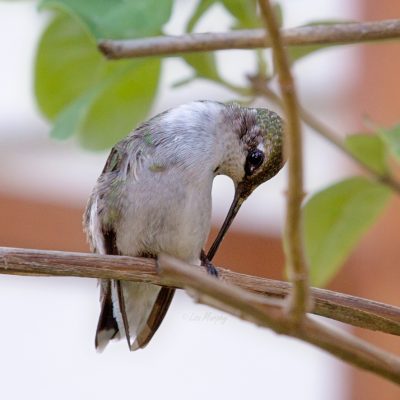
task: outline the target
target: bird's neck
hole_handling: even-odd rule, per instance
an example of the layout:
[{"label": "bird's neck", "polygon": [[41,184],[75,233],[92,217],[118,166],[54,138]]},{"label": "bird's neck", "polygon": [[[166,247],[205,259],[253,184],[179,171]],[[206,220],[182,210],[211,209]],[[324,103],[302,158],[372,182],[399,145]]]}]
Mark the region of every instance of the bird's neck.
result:
[{"label": "bird's neck", "polygon": [[243,176],[244,155],[241,149],[238,137],[231,128],[229,121],[230,116],[226,112],[226,107],[220,103],[208,102],[193,102],[177,108],[168,113],[163,121],[164,127],[169,126],[171,130],[170,135],[172,135],[175,146],[179,147],[179,151],[185,164],[185,168],[192,171],[195,174],[199,174],[213,178],[215,175],[227,175],[237,182],[241,180]]},{"label": "bird's neck", "polygon": [[238,182],[242,180],[244,173],[245,155],[238,135],[233,127],[232,118],[232,111],[224,108],[220,113],[214,125],[213,136],[213,153],[215,169],[215,175],[226,175],[231,178],[234,182]]}]

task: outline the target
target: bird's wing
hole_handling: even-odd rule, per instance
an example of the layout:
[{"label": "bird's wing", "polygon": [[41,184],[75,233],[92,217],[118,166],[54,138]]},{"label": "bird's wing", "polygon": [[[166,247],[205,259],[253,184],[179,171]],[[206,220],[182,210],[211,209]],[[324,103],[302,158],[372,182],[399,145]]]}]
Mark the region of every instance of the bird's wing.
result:
[{"label": "bird's wing", "polygon": [[[109,341],[122,335],[126,337],[130,349],[134,350],[144,347],[150,340],[160,325],[168,309],[174,294],[174,289],[164,288],[150,284],[118,281],[102,280],[100,294],[101,310],[96,332],[95,344],[98,350],[103,350]],[[138,146],[139,140],[130,143],[123,141],[113,148],[108,158],[102,173],[90,198],[84,216],[84,224],[88,239],[93,251],[102,254],[122,254],[117,247],[117,236],[114,226],[118,220],[121,207],[118,201],[123,201],[123,194],[124,180],[130,173],[130,179],[136,179],[144,160],[150,151],[140,151],[131,147]]]},{"label": "bird's wing", "polygon": [[[124,158],[118,147],[114,147],[111,152],[108,158],[104,168],[90,197],[84,214],[83,223],[87,238],[92,251],[101,254],[119,254],[116,244],[116,236],[111,224],[108,223],[109,218],[101,194],[102,185],[108,184],[112,185],[112,174],[118,171]],[[102,351],[106,346],[110,340],[120,337],[119,327],[113,311],[112,286],[112,281],[104,279],[99,280],[100,286],[100,297],[101,309],[96,331],[95,340],[95,346],[97,350]]]},{"label": "bird's wing", "polygon": [[[101,301],[101,309],[95,336],[95,345],[97,350],[102,351],[110,340],[120,337],[118,322],[115,316],[113,303],[112,288],[114,281],[108,280],[101,280],[101,291],[100,295]],[[101,232],[103,244],[103,248],[106,254],[116,255],[120,254],[117,247],[115,230],[110,227],[101,226]]]},{"label": "bird's wing", "polygon": [[95,346],[98,351],[102,351],[108,343],[111,340],[119,337],[119,331],[118,324],[114,316],[113,312],[113,308],[111,286],[111,280],[106,280],[102,279],[101,282],[101,292],[100,296],[101,300],[101,309],[97,327],[96,330],[95,342]]}]

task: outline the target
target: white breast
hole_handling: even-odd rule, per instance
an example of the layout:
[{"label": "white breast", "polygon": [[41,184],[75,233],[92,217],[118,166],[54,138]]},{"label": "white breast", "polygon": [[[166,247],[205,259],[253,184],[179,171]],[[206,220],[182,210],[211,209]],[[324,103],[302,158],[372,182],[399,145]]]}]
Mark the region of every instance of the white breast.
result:
[{"label": "white breast", "polygon": [[184,179],[178,179],[176,172],[172,169],[166,172],[146,174],[138,181],[127,187],[129,191],[128,199],[125,204],[124,217],[117,229],[117,246],[124,255],[137,255],[143,253],[157,254],[163,252],[191,263],[198,263],[200,252],[204,245],[210,229],[211,207],[211,197],[212,175],[204,182],[191,182]]}]

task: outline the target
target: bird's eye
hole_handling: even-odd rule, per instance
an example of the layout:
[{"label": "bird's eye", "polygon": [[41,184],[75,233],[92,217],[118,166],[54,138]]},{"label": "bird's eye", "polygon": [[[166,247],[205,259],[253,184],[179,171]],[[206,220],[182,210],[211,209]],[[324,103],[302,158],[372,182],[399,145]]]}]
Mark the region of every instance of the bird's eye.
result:
[{"label": "bird's eye", "polygon": [[261,150],[257,149],[250,151],[246,159],[245,168],[245,172],[247,176],[249,176],[253,174],[255,170],[256,170],[260,167],[264,160],[264,154]]}]

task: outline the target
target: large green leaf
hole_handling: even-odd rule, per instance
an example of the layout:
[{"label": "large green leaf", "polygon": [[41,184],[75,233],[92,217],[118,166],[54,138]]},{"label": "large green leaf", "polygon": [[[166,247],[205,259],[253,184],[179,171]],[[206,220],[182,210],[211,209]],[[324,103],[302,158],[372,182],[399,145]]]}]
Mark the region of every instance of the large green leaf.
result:
[{"label": "large green leaf", "polygon": [[375,135],[363,134],[359,134],[355,135],[350,135],[346,137],[345,144],[346,146],[353,155],[378,173],[384,175],[388,173],[388,166],[386,160],[386,147],[384,142],[381,137]]},{"label": "large green leaf", "polygon": [[381,136],[387,145],[388,148],[395,158],[399,161],[400,161],[400,124],[388,129],[382,129],[380,130],[381,134]]},{"label": "large green leaf", "polygon": [[79,133],[79,130],[83,120],[87,113],[92,102],[98,93],[98,88],[96,87],[92,90],[90,90],[79,97],[69,105],[63,109],[57,115],[50,133],[51,137],[58,139],[66,139],[72,135]]},{"label": "large green leaf", "polygon": [[340,182],[312,196],[305,205],[303,211],[306,254],[310,263],[310,271],[311,283],[316,286],[323,286],[331,279],[340,268],[347,257],[362,236],[374,222],[387,203],[391,193],[389,189],[379,184],[360,177],[355,177]]},{"label": "large green leaf", "polygon": [[62,0],[42,0],[39,6],[44,7],[58,9],[66,11],[81,20],[89,30],[94,37],[98,39],[112,39],[135,38],[160,34],[163,25],[170,19],[173,0]]},{"label": "large green leaf", "polygon": [[56,16],[42,36],[37,54],[35,73],[35,90],[39,107],[46,116],[55,122],[51,133],[53,137],[66,138],[74,134],[78,135],[83,145],[95,149],[100,149],[109,147],[135,127],[147,114],[152,104],[158,84],[160,72],[160,58],[133,60],[107,61],[97,51],[92,40],[83,27],[67,14]]},{"label": "large green leaf", "polygon": [[149,58],[137,62],[135,66],[123,69],[114,77],[112,81],[93,102],[84,120],[79,133],[79,137],[83,146],[94,149],[101,149],[110,147],[118,140],[125,136],[141,121],[145,118],[152,104],[157,89],[161,63],[159,58]]},{"label": "large green leaf", "polygon": [[58,15],[47,27],[40,40],[36,55],[35,70],[35,94],[40,109],[48,118],[52,119],[63,109],[93,86],[98,80],[99,70],[103,68],[105,62],[95,47],[94,43],[80,25],[75,22],[67,15]]}]

